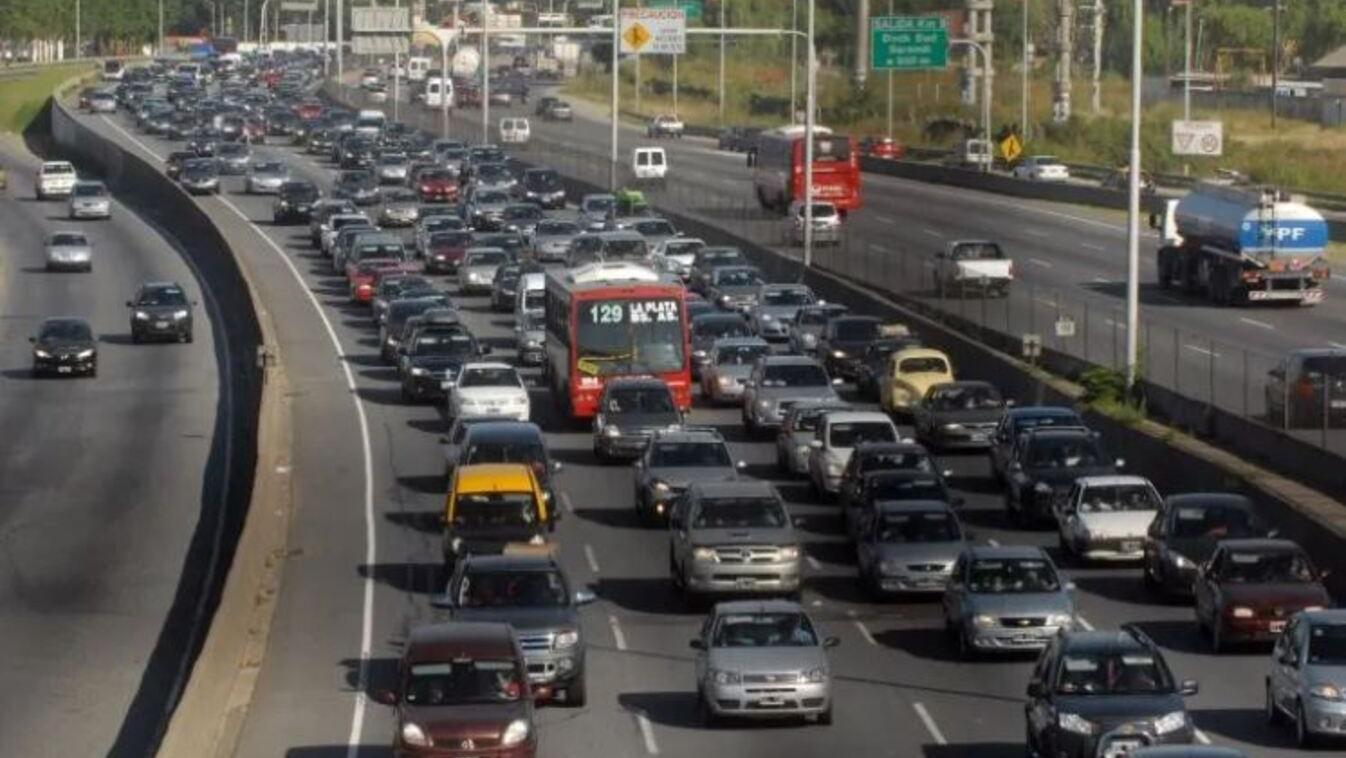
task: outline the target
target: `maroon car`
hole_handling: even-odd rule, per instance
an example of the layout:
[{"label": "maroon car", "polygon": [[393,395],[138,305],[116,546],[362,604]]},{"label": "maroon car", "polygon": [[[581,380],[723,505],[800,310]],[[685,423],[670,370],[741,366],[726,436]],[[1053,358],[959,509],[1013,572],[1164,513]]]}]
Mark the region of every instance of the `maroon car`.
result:
[{"label": "maroon car", "polygon": [[1328,607],[1332,602],[1322,582],[1324,574],[1315,567],[1306,552],[1293,541],[1281,539],[1230,539],[1219,542],[1208,561],[1201,566],[1194,584],[1195,612],[1199,630],[1209,635],[1213,650],[1218,652],[1230,642],[1267,642],[1276,640],[1294,613]]},{"label": "maroon car", "polygon": [[423,202],[436,202],[451,203],[457,201],[459,193],[459,186],[457,177],[451,172],[446,169],[430,169],[418,173],[415,188]]},{"label": "maroon car", "polygon": [[398,666],[396,689],[376,691],[375,700],[397,708],[393,752],[397,758],[440,756],[471,756],[475,758],[532,758],[537,748],[533,702],[523,655],[510,626],[496,623],[450,623],[413,628]]},{"label": "maroon car", "polygon": [[434,232],[430,235],[425,253],[425,273],[454,273],[461,262],[467,249],[473,245],[473,236],[471,232],[458,230]]}]

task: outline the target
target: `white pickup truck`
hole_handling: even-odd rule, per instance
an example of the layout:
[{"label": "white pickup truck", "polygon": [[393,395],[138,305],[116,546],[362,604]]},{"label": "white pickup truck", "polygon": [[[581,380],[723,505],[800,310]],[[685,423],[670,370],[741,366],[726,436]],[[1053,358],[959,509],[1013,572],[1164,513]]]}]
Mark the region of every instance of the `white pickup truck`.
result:
[{"label": "white pickup truck", "polygon": [[1006,296],[1014,276],[1014,265],[996,242],[985,240],[957,240],[949,243],[945,250],[936,254],[935,269],[936,282],[941,294],[950,294],[958,296],[977,294],[984,296]]},{"label": "white pickup truck", "polygon": [[66,197],[70,195],[77,180],[77,173],[75,167],[67,161],[48,161],[42,163],[36,174],[35,181],[35,193],[38,200],[44,200],[50,197]]}]

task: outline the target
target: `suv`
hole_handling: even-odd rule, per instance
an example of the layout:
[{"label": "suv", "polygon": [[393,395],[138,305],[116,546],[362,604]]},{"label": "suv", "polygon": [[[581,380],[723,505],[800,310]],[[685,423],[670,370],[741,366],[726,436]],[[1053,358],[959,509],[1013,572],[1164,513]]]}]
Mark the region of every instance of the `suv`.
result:
[{"label": "suv", "polygon": [[163,339],[185,342],[193,342],[193,324],[192,309],[196,302],[188,299],[181,286],[174,282],[146,282],[139,287],[131,300],[125,304],[130,311],[130,325],[132,342],[137,344],[152,339]]},{"label": "suv", "polygon": [[513,627],[524,656],[529,682],[535,695],[542,698],[560,697],[567,707],[583,707],[586,699],[585,672],[585,644],[578,607],[596,600],[591,590],[574,591],[557,561],[545,550],[517,551],[511,548],[504,555],[470,556],[460,562],[443,595],[433,600],[436,607],[448,610],[449,621],[457,622],[504,622]]},{"label": "suv", "polygon": [[734,463],[724,439],[719,432],[711,429],[689,429],[655,432],[641,457],[634,464],[635,508],[642,523],[651,523],[666,517],[671,502],[682,494],[692,482],[735,480],[745,466],[744,462]]},{"label": "suv", "polygon": [[689,599],[697,595],[743,593],[796,595],[801,587],[801,545],[785,506],[776,490],[767,481],[694,482],[676,502],[670,515],[670,569],[674,586]]},{"label": "suv", "polygon": [[1051,518],[1057,503],[1066,500],[1076,479],[1087,476],[1105,476],[1114,474],[1125,464],[1122,459],[1110,459],[1100,443],[1098,433],[1083,427],[1046,427],[1027,430],[1019,435],[1008,458],[1005,508],[1012,522],[1021,523]]},{"label": "suv", "polygon": [[1036,663],[1028,685],[1025,709],[1028,748],[1035,754],[1064,758],[1129,755],[1135,749],[1158,744],[1191,744],[1195,730],[1182,698],[1197,693],[1197,682],[1189,680],[1176,683],[1159,647],[1146,635],[1132,626],[1116,631],[1067,631],[1054,638]]},{"label": "suv", "polygon": [[77,180],[76,170],[72,164],[66,161],[48,161],[42,163],[37,171],[35,181],[35,192],[37,200],[45,200],[51,197],[65,197],[70,195]]},{"label": "suv", "polygon": [[394,754],[403,757],[443,755],[441,745],[473,745],[477,741],[499,747],[495,755],[530,758],[536,754],[537,742],[534,713],[524,654],[511,626],[500,623],[453,623],[422,626],[412,629],[397,667],[395,689],[375,691],[375,701],[397,708],[393,742]]},{"label": "suv", "polygon": [[814,492],[821,498],[831,498],[839,492],[843,473],[855,448],[866,443],[893,443],[899,441],[900,435],[896,426],[885,413],[874,411],[838,411],[826,413],[821,417],[816,435],[810,443],[811,451],[808,465],[810,482]]},{"label": "suv", "polygon": [[606,383],[599,401],[598,412],[593,421],[593,450],[596,458],[603,462],[615,457],[635,458],[641,456],[654,431],[665,429],[675,429],[681,427],[683,419],[669,386],[662,379],[633,377],[615,379]]},{"label": "suv", "polygon": [[786,406],[800,400],[839,400],[838,396],[826,371],[817,361],[803,356],[773,355],[759,359],[745,385],[742,413],[743,423],[749,434],[754,434],[760,429],[774,429],[780,427]]}]

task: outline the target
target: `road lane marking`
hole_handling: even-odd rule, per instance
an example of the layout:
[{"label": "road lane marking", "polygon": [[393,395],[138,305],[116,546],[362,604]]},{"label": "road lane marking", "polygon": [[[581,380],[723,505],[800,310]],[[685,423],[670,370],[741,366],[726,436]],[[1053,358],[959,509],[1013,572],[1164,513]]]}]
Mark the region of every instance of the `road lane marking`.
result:
[{"label": "road lane marking", "polygon": [[583,551],[590,569],[595,574],[601,573],[596,557],[595,553],[591,545],[586,543],[583,547]]},{"label": "road lane marking", "polygon": [[638,726],[641,732],[646,752],[651,755],[658,755],[660,751],[654,735],[652,726],[647,716],[643,713],[637,712],[635,716]]},{"label": "road lane marking", "polygon": [[1029,261],[1035,265],[1045,268],[1050,268],[1053,266],[1050,262],[1037,258],[1029,258]]},{"label": "road lane marking", "polygon": [[567,513],[574,514],[573,507],[568,492],[562,491],[559,496],[563,508]]},{"label": "road lane marking", "polygon": [[1077,625],[1087,631],[1093,631],[1094,627],[1083,615],[1076,613],[1075,620]]},{"label": "road lane marking", "polygon": [[878,644],[870,631],[864,623],[858,619],[854,619],[853,623],[860,632],[866,641],[872,646],[877,646]]},{"label": "road lane marking", "polygon": [[1197,740],[1199,742],[1204,745],[1211,745],[1212,741],[1202,730],[1194,728],[1194,736]]},{"label": "road lane marking", "polygon": [[1105,251],[1104,246],[1093,243],[1082,243],[1082,246],[1087,249],[1099,252]]},{"label": "road lane marking", "polygon": [[987,540],[987,544],[992,547],[999,547],[1000,545],[999,541],[993,538]]},{"label": "road lane marking", "polygon": [[1060,304],[1057,301],[1045,298],[1039,297],[1034,298],[1035,302],[1052,307],[1056,307]]},{"label": "road lane marking", "polygon": [[[375,572],[371,569],[376,565],[377,555],[375,533],[372,448],[367,417],[347,355],[331,322],[314,293],[297,268],[283,250],[245,214],[226,197],[220,195],[214,198],[235,214],[264,241],[286,266],[307,297],[322,323],[339,361],[348,391],[355,409],[360,430],[364,472],[365,564],[370,568],[363,580],[361,639],[355,698],[346,752],[347,758],[357,758],[363,730],[364,717],[368,700],[369,668],[372,646],[372,633]],[[154,151],[104,115],[102,120],[150,155],[163,162]]]},{"label": "road lane marking", "polygon": [[938,231],[933,229],[927,228],[923,228],[922,232],[930,236],[937,237],[942,237],[943,235]]},{"label": "road lane marking", "polygon": [[876,252],[886,252],[886,248],[877,244],[871,243],[868,246],[869,250]]},{"label": "road lane marking", "polygon": [[879,223],[891,226],[898,226],[899,222],[891,218],[887,217],[876,217]]},{"label": "road lane marking", "polygon": [[1195,345],[1187,344],[1189,345],[1184,345],[1185,348],[1202,354],[1208,356],[1219,358],[1220,356],[1219,352],[1214,352],[1209,349]]},{"label": "road lane marking", "polygon": [[1272,324],[1246,317],[1239,317],[1239,321],[1246,324],[1268,330],[1274,330],[1275,328]]},{"label": "road lane marking", "polygon": [[1338,342],[1327,342],[1331,346],[1340,349],[1346,349],[1346,344]]},{"label": "road lane marking", "polygon": [[937,745],[947,745],[947,740],[922,703],[915,701],[912,705],[913,709],[931,737]]},{"label": "road lane marking", "polygon": [[1028,235],[1040,238],[1045,238],[1049,235],[1047,233],[1039,229],[1033,228],[1027,228],[1023,231]]},{"label": "road lane marking", "polygon": [[819,560],[815,557],[811,555],[806,555],[805,557],[807,562],[809,566],[815,570],[821,570],[822,566]]},{"label": "road lane marking", "polygon": [[1092,280],[1094,283],[1101,284],[1111,284],[1112,280],[1099,276],[1095,276]]},{"label": "road lane marking", "polygon": [[613,635],[616,648],[620,651],[625,651],[627,648],[626,640],[618,619],[615,615],[609,615],[608,620]]}]

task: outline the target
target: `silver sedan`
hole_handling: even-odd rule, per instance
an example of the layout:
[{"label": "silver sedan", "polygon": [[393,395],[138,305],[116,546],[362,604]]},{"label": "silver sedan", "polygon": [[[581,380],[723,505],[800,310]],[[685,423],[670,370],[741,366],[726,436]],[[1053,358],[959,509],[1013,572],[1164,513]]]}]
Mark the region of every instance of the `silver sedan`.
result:
[{"label": "silver sedan", "polygon": [[45,241],[45,255],[46,267],[48,271],[69,270],[91,271],[92,265],[93,244],[83,232],[73,231],[56,231],[48,235]]},{"label": "silver sedan", "polygon": [[290,179],[290,170],[285,164],[277,161],[257,162],[249,167],[245,185],[246,194],[278,194],[281,185]]}]

